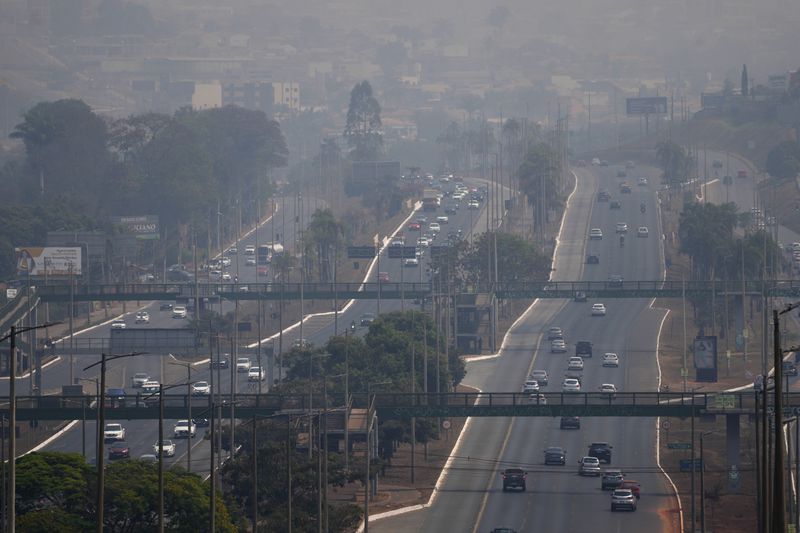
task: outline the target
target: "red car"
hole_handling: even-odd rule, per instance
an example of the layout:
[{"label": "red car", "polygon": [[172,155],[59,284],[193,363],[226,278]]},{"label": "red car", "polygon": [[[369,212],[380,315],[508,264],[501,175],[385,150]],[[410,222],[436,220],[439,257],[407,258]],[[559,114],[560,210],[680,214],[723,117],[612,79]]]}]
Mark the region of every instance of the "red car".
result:
[{"label": "red car", "polygon": [[421,227],[420,223],[416,222],[411,222],[406,228],[410,231],[420,231]]},{"label": "red car", "polygon": [[117,441],[109,446],[108,455],[109,459],[130,458],[130,453],[129,447],[126,442]]},{"label": "red car", "polygon": [[636,498],[639,499],[640,497],[640,492],[641,486],[638,481],[625,479],[617,488],[622,489],[630,489]]},{"label": "red car", "polygon": [[390,281],[389,273],[387,272],[379,272],[379,282],[386,283]]}]

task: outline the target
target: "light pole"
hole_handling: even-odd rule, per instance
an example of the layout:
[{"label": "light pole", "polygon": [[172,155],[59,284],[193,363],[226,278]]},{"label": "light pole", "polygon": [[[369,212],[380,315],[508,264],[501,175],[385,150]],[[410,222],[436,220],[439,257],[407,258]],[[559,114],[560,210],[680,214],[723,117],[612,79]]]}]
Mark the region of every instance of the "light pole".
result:
[{"label": "light pole", "polygon": [[130,353],[117,355],[101,354],[101,360],[83,368],[83,372],[101,364],[99,419],[97,433],[97,449],[96,460],[98,475],[97,474],[96,515],[96,528],[98,533],[103,533],[104,525],[104,486],[105,482],[104,459],[104,434],[103,430],[105,422],[105,400],[104,395],[105,387],[106,367],[107,363],[119,359],[142,355],[146,352],[134,352]]},{"label": "light pole", "polygon": [[[191,374],[192,364],[188,361],[176,361],[168,363],[172,365],[185,367],[187,370],[187,393],[188,417],[190,432],[191,434],[192,414],[192,390]],[[190,439],[187,451],[187,471],[191,473],[191,453],[192,447]]]},{"label": "light pole", "polygon": [[[701,507],[700,511],[701,527],[701,532],[706,533],[706,518],[705,507],[706,509],[705,500],[706,500],[704,487],[704,473],[705,469],[704,454],[704,437],[716,433],[716,431],[711,431],[707,432],[701,432],[699,436],[700,438],[700,460],[701,464],[700,477]],[[694,470],[694,463],[691,468]]]},{"label": "light pole", "polygon": [[9,486],[8,493],[8,531],[15,532],[15,505],[16,495],[15,491],[16,471],[15,463],[16,449],[16,373],[16,335],[30,331],[50,327],[60,322],[34,326],[18,328],[12,325],[9,333],[0,339],[0,342],[10,339],[9,366],[9,426],[10,430],[9,441],[9,478],[8,482]]},{"label": "light pole", "polygon": [[370,476],[370,464],[372,452],[371,439],[371,433],[373,418],[373,404],[371,396],[371,389],[376,386],[388,384],[392,384],[390,380],[380,382],[368,383],[367,388],[367,417],[366,432],[367,444],[366,449],[364,497],[364,533],[368,533],[369,529],[369,502],[371,489]]},{"label": "light pole", "polygon": [[[95,454],[97,458],[97,451],[98,453],[97,445],[97,441],[100,429],[99,426],[99,408],[101,400],[100,387],[99,378],[76,378],[80,381],[92,382],[95,384],[96,392],[97,411],[95,420],[96,422],[95,449]],[[85,415],[82,422],[82,430],[83,434],[82,437],[82,454],[86,457],[85,442]]]},{"label": "light pole", "polygon": [[309,382],[308,386],[309,398],[308,425],[308,458],[310,462],[313,458],[312,453],[312,440],[313,408],[313,362],[315,358],[328,357],[331,355],[326,353],[320,354],[314,354],[309,351]]}]

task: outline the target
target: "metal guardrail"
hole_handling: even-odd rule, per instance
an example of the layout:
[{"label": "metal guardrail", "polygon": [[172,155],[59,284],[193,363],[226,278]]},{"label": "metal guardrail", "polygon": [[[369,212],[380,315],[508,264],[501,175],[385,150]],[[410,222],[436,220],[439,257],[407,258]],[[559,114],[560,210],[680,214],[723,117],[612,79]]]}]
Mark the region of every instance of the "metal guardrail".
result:
[{"label": "metal guardrail", "polygon": [[[675,281],[578,281],[504,282],[456,287],[456,292],[467,294],[494,292],[499,298],[571,298],[578,292],[585,292],[589,298],[680,297],[684,292],[688,296],[709,296],[712,292],[718,295],[741,294],[793,297],[800,297],[800,280],[746,280],[743,288],[741,282]],[[336,295],[340,298],[375,299],[380,295],[384,299],[417,298],[432,295],[431,283],[406,282],[364,283],[199,283],[197,289],[199,298],[242,300],[258,300],[299,299],[301,295],[307,299],[333,299]],[[71,292],[69,286],[52,284],[36,288],[42,301],[61,301],[142,300],[157,300],[194,299],[196,286],[192,283],[145,283],[141,284],[103,284],[79,285]]]},{"label": "metal guardrail", "polygon": [[[743,414],[755,412],[755,394],[751,391],[733,393],[693,393],[619,392],[615,394],[546,392],[538,394],[498,392],[468,393],[377,393],[373,395],[375,408],[381,418],[492,416],[645,416],[691,416],[714,414]],[[96,398],[93,394],[74,396],[19,396],[17,400],[17,416],[19,420],[78,420],[95,416]],[[235,417],[247,418],[256,415],[269,415],[282,412],[300,414],[309,410],[308,394],[264,394],[240,393],[235,396]],[[107,416],[118,419],[158,419],[157,396],[129,394],[122,398],[106,398]],[[188,407],[188,394],[164,394],[165,418],[185,418]],[[212,396],[192,396],[193,417],[208,416],[212,403]],[[351,394],[352,408],[366,409],[367,393]],[[800,411],[800,393],[789,393],[785,408]],[[327,409],[346,404],[343,395],[329,395]],[[326,408],[325,401],[320,394],[314,394],[312,409],[318,411]],[[8,397],[0,397],[0,416],[8,416]],[[226,393],[223,397],[223,416],[230,416],[230,396]]]}]

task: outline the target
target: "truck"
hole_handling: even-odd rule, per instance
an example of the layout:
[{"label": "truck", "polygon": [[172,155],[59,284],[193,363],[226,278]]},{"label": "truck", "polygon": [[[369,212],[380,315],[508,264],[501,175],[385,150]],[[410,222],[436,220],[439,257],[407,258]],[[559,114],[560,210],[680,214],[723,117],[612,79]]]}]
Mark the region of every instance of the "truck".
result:
[{"label": "truck", "polygon": [[436,211],[441,205],[441,196],[440,192],[435,189],[424,189],[422,203],[422,207],[424,211]]}]

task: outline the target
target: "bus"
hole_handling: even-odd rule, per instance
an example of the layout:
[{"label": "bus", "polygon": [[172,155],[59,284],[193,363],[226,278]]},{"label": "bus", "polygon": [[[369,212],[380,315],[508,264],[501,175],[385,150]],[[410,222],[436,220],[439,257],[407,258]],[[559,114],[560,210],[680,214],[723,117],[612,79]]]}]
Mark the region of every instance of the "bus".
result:
[{"label": "bus", "polygon": [[267,276],[267,265],[272,262],[273,258],[277,256],[282,256],[284,253],[284,248],[282,244],[278,243],[267,244],[259,245],[257,251],[257,267],[258,275],[263,276]]}]

